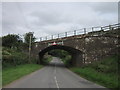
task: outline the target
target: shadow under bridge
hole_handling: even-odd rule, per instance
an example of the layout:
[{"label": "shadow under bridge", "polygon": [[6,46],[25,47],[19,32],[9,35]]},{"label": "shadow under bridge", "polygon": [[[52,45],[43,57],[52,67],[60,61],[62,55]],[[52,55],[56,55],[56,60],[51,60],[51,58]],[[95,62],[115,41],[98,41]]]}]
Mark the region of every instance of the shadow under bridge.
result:
[{"label": "shadow under bridge", "polygon": [[71,57],[72,55],[71,62],[72,66],[79,66],[77,67],[82,66],[83,62],[83,52],[74,48],[68,46],[58,45],[53,45],[51,46],[50,46],[44,49],[39,52],[39,63],[42,64],[44,55],[45,55],[45,53],[55,49],[59,49],[64,50],[70,53]]}]

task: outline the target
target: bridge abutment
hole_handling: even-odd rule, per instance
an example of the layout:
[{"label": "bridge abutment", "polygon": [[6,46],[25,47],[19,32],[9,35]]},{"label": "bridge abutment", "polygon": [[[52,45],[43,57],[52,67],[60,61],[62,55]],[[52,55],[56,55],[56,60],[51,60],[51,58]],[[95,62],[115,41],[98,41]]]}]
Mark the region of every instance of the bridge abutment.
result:
[{"label": "bridge abutment", "polygon": [[78,52],[72,55],[72,62],[73,66],[80,67],[83,65],[83,60],[82,53],[80,52]]}]

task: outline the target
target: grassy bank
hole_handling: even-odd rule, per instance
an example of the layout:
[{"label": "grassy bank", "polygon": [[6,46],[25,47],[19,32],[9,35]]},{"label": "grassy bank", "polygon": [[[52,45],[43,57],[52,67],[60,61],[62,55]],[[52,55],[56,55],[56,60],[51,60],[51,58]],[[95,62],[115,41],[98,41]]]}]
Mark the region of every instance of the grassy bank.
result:
[{"label": "grassy bank", "polygon": [[120,83],[120,81],[118,79],[120,76],[118,74],[118,58],[114,56],[112,57],[110,57],[105,59],[101,61],[95,62],[91,64],[87,65],[83,67],[73,67],[69,68],[70,70],[87,79],[94,82],[99,84],[108,88],[112,88],[113,90],[119,87],[118,82]]},{"label": "grassy bank", "polygon": [[24,65],[19,65],[15,67],[4,68],[2,71],[2,82],[3,86],[4,86],[12,82],[13,81],[18,79],[21,78],[21,77],[31,73],[43,67],[42,65],[32,64],[26,64]]},{"label": "grassy bank", "polygon": [[113,75],[115,74],[106,74],[98,72],[95,70],[91,68],[78,68],[74,67],[76,68],[70,68],[70,70],[85,78],[89,80],[99,84],[108,88],[117,88],[118,86],[118,77],[117,79],[118,76]]}]

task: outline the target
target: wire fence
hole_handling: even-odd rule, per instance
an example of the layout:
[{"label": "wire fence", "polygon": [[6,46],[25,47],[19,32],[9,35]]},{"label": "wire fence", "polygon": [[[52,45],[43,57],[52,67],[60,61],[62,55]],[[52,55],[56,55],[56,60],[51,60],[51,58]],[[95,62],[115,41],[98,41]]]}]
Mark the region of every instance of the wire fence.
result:
[{"label": "wire fence", "polygon": [[72,31],[70,31],[62,33],[51,35],[43,37],[40,37],[40,41],[44,41],[49,40],[63,38],[77,35],[84,35],[89,33],[90,35],[90,33],[93,34],[95,32],[99,31],[103,31],[114,30],[120,28],[120,23],[117,24],[115,24],[102,27],[102,26],[97,27],[85,28]]}]

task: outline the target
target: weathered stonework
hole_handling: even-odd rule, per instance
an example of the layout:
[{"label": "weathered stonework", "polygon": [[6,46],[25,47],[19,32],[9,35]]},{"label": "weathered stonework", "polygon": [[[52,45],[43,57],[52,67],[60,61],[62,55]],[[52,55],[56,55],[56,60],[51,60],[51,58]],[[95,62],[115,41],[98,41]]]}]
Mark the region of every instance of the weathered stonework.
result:
[{"label": "weathered stonework", "polygon": [[[72,53],[73,58],[72,65],[74,62],[74,65],[79,66],[86,63],[92,63],[92,62],[100,60],[108,56],[118,53],[118,50],[117,50],[120,45],[118,41],[119,38],[120,40],[120,37],[115,35],[116,36],[96,36],[82,35],[78,35],[80,36],[75,36],[58,39],[50,40],[40,42],[36,42],[32,49],[32,54],[38,58],[40,58],[40,52],[41,52],[45,49],[47,50],[48,47],[52,47],[52,49],[56,48],[63,49],[69,52],[69,50],[71,54]],[[49,43],[53,43],[54,42],[63,42],[63,45],[54,45],[54,47],[52,46],[48,46]]]}]

